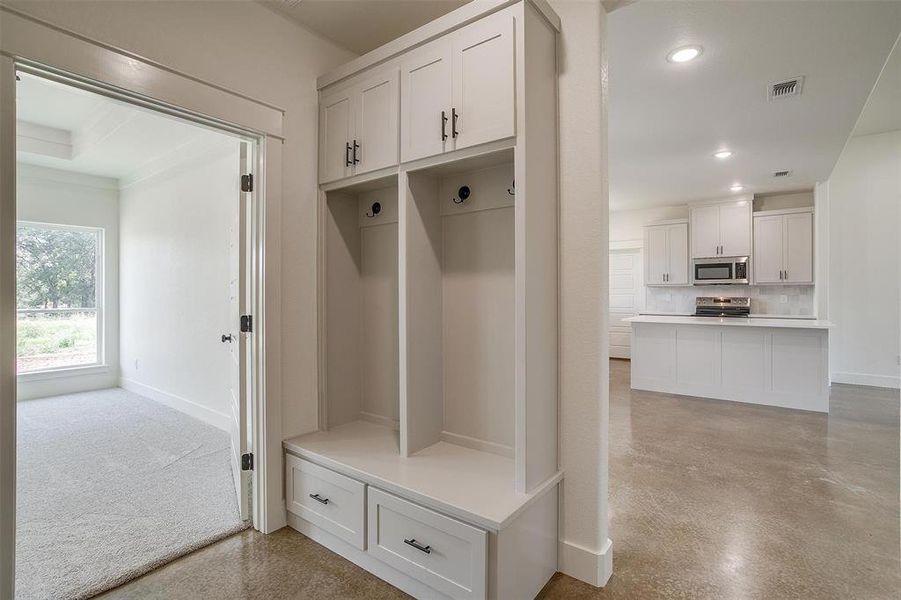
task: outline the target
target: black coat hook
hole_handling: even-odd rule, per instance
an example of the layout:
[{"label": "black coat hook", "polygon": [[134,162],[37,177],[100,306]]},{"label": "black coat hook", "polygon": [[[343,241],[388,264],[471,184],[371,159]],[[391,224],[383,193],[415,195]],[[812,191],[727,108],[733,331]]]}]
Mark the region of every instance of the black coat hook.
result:
[{"label": "black coat hook", "polygon": [[512,183],[512,187],[511,188],[507,188],[507,193],[512,196],[513,195],[515,195],[515,178]]},{"label": "black coat hook", "polygon": [[471,194],[471,189],[465,185],[459,188],[458,193],[459,201],[456,197],[451,200],[456,204],[462,204],[469,198]]},{"label": "black coat hook", "polygon": [[378,215],[381,211],[381,206],[379,202],[376,202],[372,204],[369,212],[365,213],[368,218],[373,218]]}]

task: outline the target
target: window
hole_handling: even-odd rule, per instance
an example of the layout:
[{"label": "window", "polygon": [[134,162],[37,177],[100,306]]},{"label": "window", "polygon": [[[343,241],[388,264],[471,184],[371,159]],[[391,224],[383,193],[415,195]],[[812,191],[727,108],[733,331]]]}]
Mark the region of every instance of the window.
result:
[{"label": "window", "polygon": [[20,374],[102,364],[102,307],[100,303],[102,285],[102,229],[19,222],[17,226],[17,370]]}]

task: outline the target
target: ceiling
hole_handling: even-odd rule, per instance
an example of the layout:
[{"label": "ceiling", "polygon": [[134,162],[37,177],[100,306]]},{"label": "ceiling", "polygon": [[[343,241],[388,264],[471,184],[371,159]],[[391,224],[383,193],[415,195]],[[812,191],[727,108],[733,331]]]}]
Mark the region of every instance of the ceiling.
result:
[{"label": "ceiling", "polygon": [[[608,16],[610,197],[613,210],[673,205],[695,200],[729,197],[732,183],[743,183],[745,194],[808,189],[828,176],[856,122],[901,29],[901,2],[807,2],[803,1],[661,2],[643,1],[620,7]],[[767,96],[768,84],[797,76],[805,76],[801,96],[772,101]],[[702,45],[703,53],[690,63],[674,64],[665,60],[670,50],[687,45]],[[723,147],[735,152],[728,160],[713,159],[712,154]],[[792,170],[792,176],[774,180],[773,171]]]},{"label": "ceiling", "polygon": [[237,143],[236,138],[83,90],[20,72],[16,90],[17,108],[17,162],[124,180],[133,179],[159,168],[168,161],[189,159],[197,154],[214,151],[216,147]]},{"label": "ceiling", "polygon": [[357,54],[364,54],[465,4],[471,0],[258,0],[263,4],[282,15],[314,31]]}]

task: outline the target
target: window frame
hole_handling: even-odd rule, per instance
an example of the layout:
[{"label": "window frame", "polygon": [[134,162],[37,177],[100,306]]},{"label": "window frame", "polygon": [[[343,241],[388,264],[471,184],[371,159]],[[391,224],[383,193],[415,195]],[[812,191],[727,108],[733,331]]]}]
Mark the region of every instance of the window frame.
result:
[{"label": "window frame", "polygon": [[17,373],[17,380],[24,381],[47,379],[68,376],[83,375],[109,371],[106,361],[105,326],[105,263],[106,259],[105,248],[105,228],[101,227],[42,222],[25,220],[16,220],[16,229],[23,227],[38,229],[88,233],[93,234],[95,239],[95,287],[94,292],[96,339],[96,354],[94,362],[88,363],[47,368]]}]

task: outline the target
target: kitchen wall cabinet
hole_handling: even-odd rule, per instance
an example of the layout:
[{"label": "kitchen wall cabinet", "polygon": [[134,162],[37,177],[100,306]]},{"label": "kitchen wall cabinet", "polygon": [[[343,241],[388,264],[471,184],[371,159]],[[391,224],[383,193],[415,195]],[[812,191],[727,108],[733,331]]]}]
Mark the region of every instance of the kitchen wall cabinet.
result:
[{"label": "kitchen wall cabinet", "polygon": [[680,285],[689,285],[688,237],[689,229],[687,222],[669,222],[660,224],[650,225],[645,228],[645,284],[651,286]]},{"label": "kitchen wall cabinet", "polygon": [[509,137],[515,134],[514,52],[512,15],[499,13],[476,22],[410,53],[402,61],[401,105],[402,109],[401,148],[402,160],[406,162]]},{"label": "kitchen wall cabinet", "polygon": [[320,100],[320,141],[319,148],[320,182],[324,183],[392,166],[398,165],[398,122],[399,116],[398,73],[396,68],[387,68],[351,80],[339,90],[322,96]]},{"label": "kitchen wall cabinet", "polygon": [[753,256],[754,282],[758,284],[813,284],[813,212],[807,209],[795,209],[788,211],[767,211],[754,213],[754,252]]},{"label": "kitchen wall cabinet", "polygon": [[692,206],[690,210],[691,238],[691,258],[707,258],[741,256],[749,256],[751,252],[751,230],[752,208],[750,199],[739,200],[706,205]]}]

